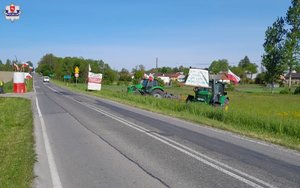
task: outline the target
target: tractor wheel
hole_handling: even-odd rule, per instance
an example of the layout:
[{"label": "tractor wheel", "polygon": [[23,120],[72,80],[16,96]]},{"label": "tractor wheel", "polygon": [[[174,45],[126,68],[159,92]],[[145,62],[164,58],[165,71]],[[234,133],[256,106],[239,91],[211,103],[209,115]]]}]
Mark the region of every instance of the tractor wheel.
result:
[{"label": "tractor wheel", "polygon": [[190,95],[188,95],[188,97],[186,99],[186,103],[190,103],[190,102],[194,101],[194,96]]},{"label": "tractor wheel", "polygon": [[163,91],[159,90],[160,89],[155,89],[155,90],[151,92],[151,95],[156,98],[162,98],[164,94]]},{"label": "tractor wheel", "polygon": [[212,107],[219,108],[221,107],[221,104],[217,102],[212,104],[214,106]]}]

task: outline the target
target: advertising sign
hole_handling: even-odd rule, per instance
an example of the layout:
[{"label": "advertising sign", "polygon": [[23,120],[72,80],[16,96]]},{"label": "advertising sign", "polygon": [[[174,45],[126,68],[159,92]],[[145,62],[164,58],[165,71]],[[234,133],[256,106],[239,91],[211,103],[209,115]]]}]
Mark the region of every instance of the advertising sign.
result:
[{"label": "advertising sign", "polygon": [[102,74],[98,73],[100,74],[94,74],[96,73],[89,72],[88,77],[88,90],[99,90],[97,91],[101,90]]},{"label": "advertising sign", "polygon": [[204,87],[208,88],[209,86],[209,75],[207,70],[197,69],[191,69],[190,68],[189,73],[186,83],[184,84],[188,86],[200,87]]}]

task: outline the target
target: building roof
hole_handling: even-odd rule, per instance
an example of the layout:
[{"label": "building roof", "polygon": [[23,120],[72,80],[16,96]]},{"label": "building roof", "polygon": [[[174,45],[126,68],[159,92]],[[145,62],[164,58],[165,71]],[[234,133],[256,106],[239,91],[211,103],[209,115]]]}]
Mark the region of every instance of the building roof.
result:
[{"label": "building roof", "polygon": [[[291,78],[294,79],[300,79],[300,73],[291,73]],[[287,79],[289,79],[289,74],[288,74],[284,77]]]}]

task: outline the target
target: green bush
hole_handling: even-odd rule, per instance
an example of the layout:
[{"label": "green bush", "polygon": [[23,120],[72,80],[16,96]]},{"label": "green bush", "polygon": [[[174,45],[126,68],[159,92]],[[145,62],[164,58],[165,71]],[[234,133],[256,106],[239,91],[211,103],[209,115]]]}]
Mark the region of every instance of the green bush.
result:
[{"label": "green bush", "polygon": [[265,82],[265,73],[260,73],[260,75],[259,73],[255,79],[255,83],[258,84],[264,84]]},{"label": "green bush", "polygon": [[296,88],[294,92],[294,94],[300,94],[300,86]]},{"label": "green bush", "polygon": [[174,81],[172,81],[172,86],[175,87],[181,87],[180,83],[176,80]]},{"label": "green bush", "polygon": [[287,89],[289,88],[286,88],[282,90],[278,93],[283,94],[289,94],[291,92]]},{"label": "green bush", "polygon": [[4,92],[5,93],[9,93],[13,92],[13,82],[11,81],[9,82],[4,83],[4,88],[3,86]]},{"label": "green bush", "polygon": [[232,84],[227,84],[226,86],[226,90],[229,91],[234,91],[235,89],[234,85]]}]

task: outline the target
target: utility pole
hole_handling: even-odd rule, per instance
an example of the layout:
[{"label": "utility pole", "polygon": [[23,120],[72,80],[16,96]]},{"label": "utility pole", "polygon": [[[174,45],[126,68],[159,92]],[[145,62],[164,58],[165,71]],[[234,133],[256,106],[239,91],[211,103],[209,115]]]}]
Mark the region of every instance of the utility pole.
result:
[{"label": "utility pole", "polygon": [[156,71],[158,74],[158,57],[156,57]]}]

